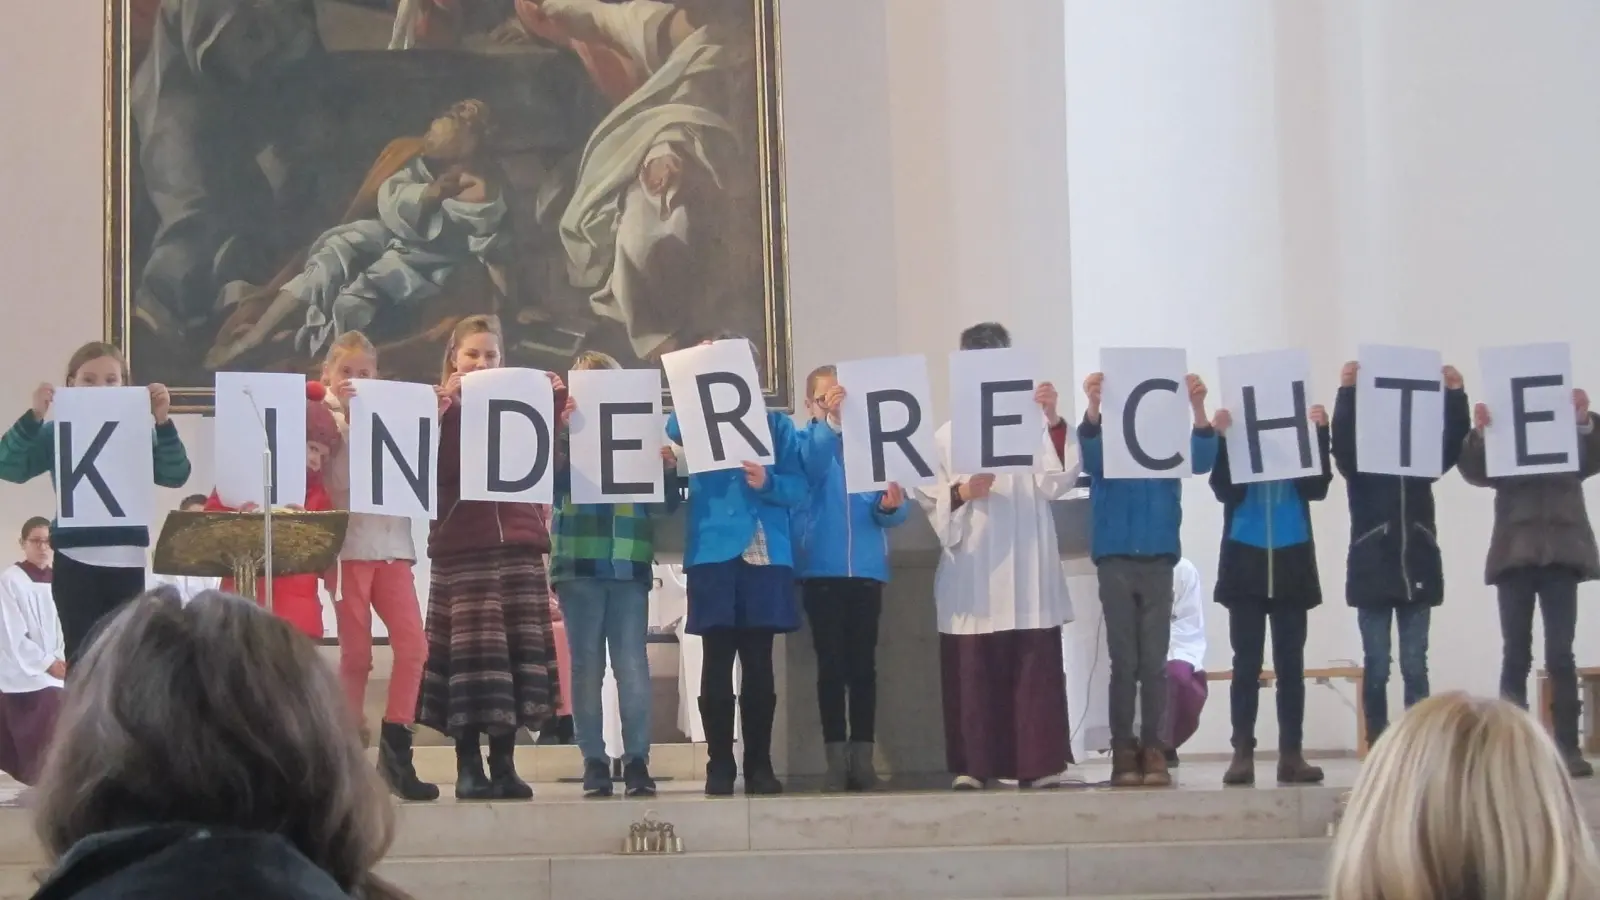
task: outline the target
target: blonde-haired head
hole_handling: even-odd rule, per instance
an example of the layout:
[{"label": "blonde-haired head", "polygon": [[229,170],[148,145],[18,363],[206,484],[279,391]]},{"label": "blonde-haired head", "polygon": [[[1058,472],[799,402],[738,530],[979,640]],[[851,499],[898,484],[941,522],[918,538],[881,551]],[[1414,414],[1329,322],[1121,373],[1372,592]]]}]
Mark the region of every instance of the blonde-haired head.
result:
[{"label": "blonde-haired head", "polygon": [[376,346],[361,332],[352,330],[339,335],[330,346],[325,358],[325,363],[331,365],[347,353],[358,352],[376,358],[377,354]]},{"label": "blonde-haired head", "polygon": [[496,315],[479,314],[465,317],[454,326],[446,347],[439,384],[444,385],[455,371],[455,355],[458,345],[467,338],[479,334],[493,334],[498,342],[502,337],[501,323]]},{"label": "blonde-haired head", "polygon": [[1331,861],[1328,897],[1332,900],[1565,900],[1600,896],[1600,864],[1560,753],[1542,728],[1528,713],[1505,701],[1450,692],[1421,702],[1384,734],[1362,768],[1336,838]]},{"label": "blonde-haired head", "polygon": [[577,355],[572,366],[572,370],[614,370],[622,368],[621,364],[613,357],[600,351],[588,350]]}]

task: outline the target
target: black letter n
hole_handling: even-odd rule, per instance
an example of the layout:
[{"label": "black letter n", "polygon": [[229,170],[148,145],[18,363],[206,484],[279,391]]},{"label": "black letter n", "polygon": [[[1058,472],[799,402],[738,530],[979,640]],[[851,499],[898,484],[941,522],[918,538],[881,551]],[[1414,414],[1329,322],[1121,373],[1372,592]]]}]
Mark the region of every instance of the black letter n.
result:
[{"label": "black letter n", "polygon": [[382,420],[375,413],[372,417],[372,496],[374,504],[382,505],[384,501],[384,452],[386,448],[419,501],[425,508],[430,506],[431,487],[428,482],[428,461],[431,450],[430,441],[430,420],[425,418],[418,418],[418,467],[413,470],[392,434]]}]

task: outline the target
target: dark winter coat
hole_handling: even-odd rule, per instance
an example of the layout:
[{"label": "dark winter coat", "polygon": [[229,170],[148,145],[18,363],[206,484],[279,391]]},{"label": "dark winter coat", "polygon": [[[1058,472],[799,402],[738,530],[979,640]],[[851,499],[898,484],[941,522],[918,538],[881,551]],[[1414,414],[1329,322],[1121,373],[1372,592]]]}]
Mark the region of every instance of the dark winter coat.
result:
[{"label": "dark winter coat", "polygon": [[1497,584],[1504,573],[1517,568],[1553,566],[1569,569],[1585,581],[1600,579],[1600,554],[1587,512],[1582,481],[1600,471],[1600,416],[1591,413],[1585,429],[1579,429],[1579,471],[1494,478],[1487,475],[1484,442],[1481,433],[1473,429],[1465,439],[1458,465],[1461,475],[1470,484],[1495,489],[1494,525],[1485,570],[1486,584]]},{"label": "dark winter coat", "polygon": [[[1322,602],[1309,502],[1325,499],[1332,479],[1329,428],[1317,428],[1317,441],[1324,474],[1291,480],[1253,484],[1235,484],[1232,480],[1225,437],[1219,446],[1216,464],[1209,478],[1214,495],[1224,504],[1224,524],[1214,597],[1225,608],[1239,601],[1263,601],[1295,605],[1310,609]],[[1275,543],[1272,517],[1264,522],[1267,549],[1235,539],[1235,518],[1255,511],[1249,508],[1264,501],[1268,509],[1281,508],[1271,500],[1284,490],[1293,491],[1291,508],[1302,518],[1294,524],[1301,538],[1286,546]]]},{"label": "dark winter coat", "polygon": [[352,895],[345,892],[328,873],[316,866],[287,840],[277,834],[210,829],[192,825],[174,824],[130,828],[93,835],[78,842],[61,860],[33,900],[114,900],[120,898],[179,898],[186,900],[350,900]]},{"label": "dark winter coat", "polygon": [[[1346,575],[1346,600],[1353,607],[1386,608],[1415,603],[1438,606],[1444,599],[1443,565],[1437,538],[1433,484],[1437,479],[1358,472],[1357,460],[1357,388],[1350,386],[1339,389],[1333,417],[1332,455],[1346,483],[1351,526]],[[1464,389],[1446,390],[1444,400],[1443,473],[1455,467],[1471,423],[1469,400]]]}]

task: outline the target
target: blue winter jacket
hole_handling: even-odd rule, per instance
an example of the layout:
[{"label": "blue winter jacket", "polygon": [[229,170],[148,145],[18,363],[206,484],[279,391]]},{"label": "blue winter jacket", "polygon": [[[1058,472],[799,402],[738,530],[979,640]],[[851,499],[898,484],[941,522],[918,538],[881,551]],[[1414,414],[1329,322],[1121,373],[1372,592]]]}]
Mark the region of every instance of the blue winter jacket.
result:
[{"label": "blue winter jacket", "polygon": [[809,487],[810,498],[805,513],[796,517],[801,524],[796,543],[798,559],[797,573],[804,578],[863,578],[886,583],[889,579],[887,529],[904,523],[909,513],[909,500],[890,512],[880,508],[884,492],[847,493],[843,456],[843,444],[838,432],[824,421],[813,421],[798,433],[800,452]]},{"label": "blue winter jacket", "polygon": [[[1078,432],[1083,473],[1091,477],[1092,544],[1091,555],[1094,560],[1112,556],[1161,557],[1181,558],[1182,492],[1185,479],[1108,479],[1104,477],[1101,425],[1086,419],[1079,425]],[[1195,474],[1208,474],[1216,462],[1218,441],[1215,430],[1209,427],[1194,429],[1191,436],[1190,456]]]},{"label": "blue winter jacket", "polygon": [[[764,528],[770,565],[794,568],[790,524],[791,510],[805,503],[807,495],[806,478],[800,459],[798,438],[791,419],[785,413],[769,411],[768,418],[774,444],[775,463],[766,467],[768,478],[760,492],[748,486],[742,467],[702,473],[689,476],[685,566],[724,562],[740,557],[753,540],[757,522]],[[667,435],[675,444],[683,442],[676,413],[668,418]]]}]

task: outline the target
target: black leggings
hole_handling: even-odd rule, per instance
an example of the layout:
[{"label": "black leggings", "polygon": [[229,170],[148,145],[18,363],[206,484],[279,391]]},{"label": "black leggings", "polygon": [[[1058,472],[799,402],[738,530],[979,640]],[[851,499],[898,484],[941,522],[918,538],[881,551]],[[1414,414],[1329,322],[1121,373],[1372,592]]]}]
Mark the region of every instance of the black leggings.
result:
[{"label": "black leggings", "polygon": [[861,743],[874,743],[876,684],[875,660],[882,603],[883,583],[866,578],[824,578],[807,580],[803,585],[804,604],[810,623],[817,660],[817,693],[824,742],[841,743],[850,740]]},{"label": "black leggings", "polygon": [[145,572],[144,568],[91,566],[75,560],[65,550],[55,553],[52,592],[62,630],[63,641],[68,663],[74,663],[87,648],[99,625],[124,604],[145,591]]},{"label": "black leggings", "polygon": [[749,697],[772,697],[776,692],[772,657],[774,633],[768,630],[733,628],[719,628],[707,631],[703,636],[703,657],[700,690],[702,698],[730,700],[734,698],[733,669],[736,657],[741,668],[741,685],[739,693]]}]

